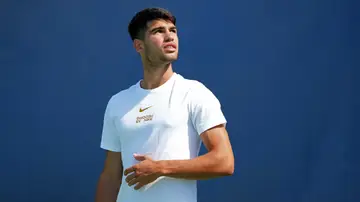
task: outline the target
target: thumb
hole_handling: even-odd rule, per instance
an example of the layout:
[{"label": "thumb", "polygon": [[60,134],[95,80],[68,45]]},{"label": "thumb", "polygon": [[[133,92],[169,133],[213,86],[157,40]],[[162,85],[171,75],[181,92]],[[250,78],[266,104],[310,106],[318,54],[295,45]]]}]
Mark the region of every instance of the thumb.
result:
[{"label": "thumb", "polygon": [[143,161],[147,159],[145,155],[135,154],[133,155],[135,159],[139,161]]}]

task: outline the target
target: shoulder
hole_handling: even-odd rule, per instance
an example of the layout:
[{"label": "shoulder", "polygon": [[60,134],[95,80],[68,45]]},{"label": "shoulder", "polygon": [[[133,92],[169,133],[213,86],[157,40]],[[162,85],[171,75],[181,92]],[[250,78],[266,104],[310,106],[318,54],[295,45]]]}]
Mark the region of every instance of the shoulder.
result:
[{"label": "shoulder", "polygon": [[136,84],[133,85],[116,93],[111,96],[110,101],[114,102],[120,100],[124,100],[122,99],[126,98],[132,94],[136,91]]},{"label": "shoulder", "polygon": [[180,75],[179,76],[181,84],[182,87],[186,89],[191,93],[208,93],[212,91],[205,85],[205,84],[198,80],[194,79],[185,78]]},{"label": "shoulder", "polygon": [[188,97],[190,102],[193,103],[200,104],[213,103],[217,103],[219,102],[217,98],[210,88],[208,87],[202,82],[198,80],[194,79],[189,79],[181,77],[181,80],[180,78],[182,88],[187,91]]},{"label": "shoulder", "polygon": [[121,90],[114,94],[109,97],[107,105],[107,110],[113,110],[114,108],[118,108],[119,106],[123,106],[123,105],[128,102],[124,102],[126,101],[130,101],[128,100],[131,99],[131,95],[133,95],[136,90],[136,84],[133,85],[125,89]]},{"label": "shoulder", "polygon": [[187,79],[187,84],[189,87],[189,91],[190,95],[194,98],[201,99],[208,99],[210,95],[210,97],[216,96],[214,94],[208,86],[202,82],[198,80],[191,79]]}]

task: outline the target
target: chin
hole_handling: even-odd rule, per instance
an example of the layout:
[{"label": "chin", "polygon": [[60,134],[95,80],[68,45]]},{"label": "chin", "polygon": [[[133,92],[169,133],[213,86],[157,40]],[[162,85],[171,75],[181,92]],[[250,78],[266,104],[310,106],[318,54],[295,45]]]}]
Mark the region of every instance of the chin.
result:
[{"label": "chin", "polygon": [[163,57],[163,61],[170,62],[176,61],[178,58],[178,56],[176,55],[166,55]]},{"label": "chin", "polygon": [[167,59],[166,62],[171,63],[176,61],[177,59],[178,58],[173,58],[171,59]]}]

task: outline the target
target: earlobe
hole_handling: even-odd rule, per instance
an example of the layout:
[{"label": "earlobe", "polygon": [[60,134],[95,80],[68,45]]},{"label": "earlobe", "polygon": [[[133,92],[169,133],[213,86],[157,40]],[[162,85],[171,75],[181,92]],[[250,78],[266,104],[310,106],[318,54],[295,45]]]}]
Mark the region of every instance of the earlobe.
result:
[{"label": "earlobe", "polygon": [[143,49],[143,44],[140,42],[142,41],[140,41],[136,39],[135,39],[133,44],[135,49],[137,52],[141,52]]}]

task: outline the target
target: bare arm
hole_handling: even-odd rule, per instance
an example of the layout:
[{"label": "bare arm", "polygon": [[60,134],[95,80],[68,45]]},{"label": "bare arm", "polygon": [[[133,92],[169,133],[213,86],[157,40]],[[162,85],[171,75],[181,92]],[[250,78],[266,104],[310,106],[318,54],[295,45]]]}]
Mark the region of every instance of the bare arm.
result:
[{"label": "bare arm", "polygon": [[98,182],[95,200],[95,202],[115,202],[121,185],[123,168],[121,154],[120,152],[115,152],[107,151],[106,156],[104,168],[101,174]]},{"label": "bare arm", "polygon": [[201,137],[208,152],[205,154],[189,160],[167,160],[155,161],[145,155],[135,155],[134,158],[140,162],[124,170],[124,174],[127,178],[125,180],[129,186],[135,185],[134,189],[137,190],[145,185],[154,181],[159,177],[164,176],[175,178],[194,180],[198,180],[209,179],[224,176],[232,175],[234,171],[234,158],[232,149],[226,129],[223,125],[219,125],[208,130],[202,133]]},{"label": "bare arm", "polygon": [[200,135],[204,144],[208,151],[207,153],[196,158],[188,160],[167,160],[158,162],[160,169],[160,175],[169,177],[178,178],[198,180],[202,179],[206,179],[224,176],[232,175],[234,171],[234,158],[232,149],[228,135],[227,131],[223,125],[219,125],[204,132]]}]

